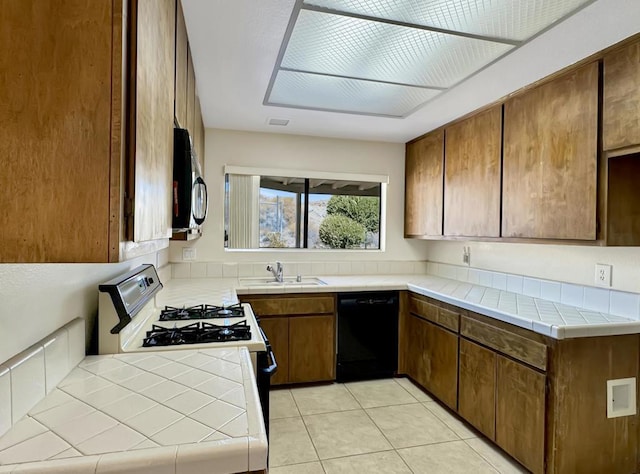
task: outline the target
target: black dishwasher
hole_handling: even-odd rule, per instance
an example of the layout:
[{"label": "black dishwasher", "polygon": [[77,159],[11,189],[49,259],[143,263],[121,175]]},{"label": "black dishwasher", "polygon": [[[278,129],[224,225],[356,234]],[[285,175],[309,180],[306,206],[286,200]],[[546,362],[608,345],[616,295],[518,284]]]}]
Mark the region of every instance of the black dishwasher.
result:
[{"label": "black dishwasher", "polygon": [[339,293],[338,298],[338,341],[336,378],[338,382],[372,379],[392,376],[397,371],[398,349],[398,291],[388,291],[386,292],[373,292]]}]

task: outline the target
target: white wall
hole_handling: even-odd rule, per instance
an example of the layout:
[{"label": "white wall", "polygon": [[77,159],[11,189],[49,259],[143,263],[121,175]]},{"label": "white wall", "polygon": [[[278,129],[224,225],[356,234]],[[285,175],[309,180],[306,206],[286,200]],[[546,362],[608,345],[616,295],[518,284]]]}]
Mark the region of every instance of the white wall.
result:
[{"label": "white wall", "polygon": [[[207,129],[206,134],[205,179],[209,189],[209,215],[204,225],[202,237],[192,242],[172,242],[170,246],[170,261],[182,262],[182,248],[186,246],[196,247],[197,261],[236,262],[267,261],[283,258],[288,261],[347,260],[425,260],[426,243],[421,241],[405,240],[403,236],[404,202],[404,144],[312,137],[291,135]],[[223,232],[224,177],[223,168],[226,164],[233,165],[353,173],[380,174],[390,176],[387,192],[386,251],[340,251],[284,250],[224,251]]]},{"label": "white wall", "polygon": [[462,265],[463,246],[471,247],[471,267],[586,285],[595,286],[595,263],[603,263],[612,265],[612,288],[619,290],[640,293],[640,247],[607,247],[563,245],[501,243],[485,242],[433,241],[428,245],[428,260],[436,262]]},{"label": "white wall", "polygon": [[0,264],[0,364],[53,332],[74,318],[85,318],[88,342],[96,322],[98,302],[98,285],[143,263],[151,263],[160,267],[166,264],[168,257],[167,249],[124,262],[115,264]]}]

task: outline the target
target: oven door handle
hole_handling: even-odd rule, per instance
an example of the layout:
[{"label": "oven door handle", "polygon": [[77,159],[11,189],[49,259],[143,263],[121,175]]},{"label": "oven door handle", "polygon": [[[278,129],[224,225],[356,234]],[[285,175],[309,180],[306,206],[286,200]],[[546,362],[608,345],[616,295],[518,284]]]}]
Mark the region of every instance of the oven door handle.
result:
[{"label": "oven door handle", "polygon": [[262,367],[259,369],[262,374],[270,376],[276,372],[278,367],[276,359],[273,351],[268,339],[265,334],[262,328],[258,325],[266,347],[266,353],[267,357],[271,360],[271,364],[266,367]]}]

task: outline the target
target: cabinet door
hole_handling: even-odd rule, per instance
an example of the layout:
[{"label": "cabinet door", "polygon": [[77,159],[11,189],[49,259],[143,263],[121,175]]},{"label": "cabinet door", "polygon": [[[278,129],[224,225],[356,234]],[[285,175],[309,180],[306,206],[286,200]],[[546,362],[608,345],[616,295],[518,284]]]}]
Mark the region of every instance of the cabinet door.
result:
[{"label": "cabinet door", "polygon": [[458,368],[458,336],[427,321],[419,320],[419,325],[423,328],[417,333],[422,335],[422,359],[421,366],[423,386],[439,399],[453,410],[457,410]]},{"label": "cabinet door", "polygon": [[500,237],[500,207],[502,107],[497,106],[453,125],[445,130],[445,141],[444,226],[444,234],[451,236],[475,236]]},{"label": "cabinet door", "polygon": [[289,381],[292,383],[335,380],[336,353],[335,344],[335,317],[331,315],[314,316],[295,316],[289,319]]},{"label": "cabinet door", "polygon": [[461,338],[460,345],[459,390],[458,413],[490,439],[495,439],[496,371],[496,354],[490,350]]},{"label": "cabinet door", "polygon": [[419,318],[413,315],[409,314],[406,320],[404,340],[406,349],[405,361],[407,374],[423,387],[425,383],[423,365],[423,342],[425,338],[424,331],[424,326]]},{"label": "cabinet door", "polygon": [[135,97],[135,142],[134,149],[135,171],[133,177],[135,190],[134,194],[135,210],[133,217],[133,240],[137,242],[171,237],[172,174],[173,170],[174,85],[175,35],[175,0],[137,0],[136,32]]},{"label": "cabinet door", "polygon": [[505,103],[504,120],[503,197],[502,237],[514,237],[594,240],[596,235],[597,136],[598,124],[598,63],[592,63],[511,99]]},{"label": "cabinet door", "polygon": [[264,318],[260,320],[260,324],[271,345],[278,364],[278,368],[275,374],[271,379],[271,384],[274,385],[288,383],[289,379],[289,318],[279,318]]},{"label": "cabinet door", "polygon": [[196,87],[195,74],[193,62],[190,48],[189,46],[187,53],[188,58],[187,67],[187,90],[186,121],[185,126],[188,130],[191,136],[193,137],[195,122],[195,109]]},{"label": "cabinet door", "polygon": [[1,159],[0,180],[2,215],[0,229],[0,262],[105,262],[118,260],[119,243],[120,175],[110,171],[120,169],[120,77],[115,71],[112,85],[112,64],[119,67],[122,12],[118,10],[118,3],[107,0],[85,1],[27,0],[1,2],[0,25],[3,46],[0,55],[0,119],[3,128],[0,150]]},{"label": "cabinet door", "polygon": [[198,158],[201,169],[204,173],[204,131],[201,113],[201,109],[199,97],[197,95],[195,98],[195,102],[193,138],[193,143],[196,154]]},{"label": "cabinet door", "polygon": [[405,169],[405,236],[442,235],[443,188],[444,132],[441,130],[430,134],[406,146]]},{"label": "cabinet door", "polygon": [[496,409],[496,443],[535,474],[544,472],[545,411],[546,379],[544,375],[524,365],[498,355],[497,360]]},{"label": "cabinet door", "polygon": [[603,111],[603,149],[608,150],[640,144],[640,86],[640,42],[636,42],[604,56],[604,88]]},{"label": "cabinet door", "polygon": [[185,21],[181,1],[177,1],[176,20],[175,61],[175,105],[174,112],[176,120],[181,128],[186,128],[187,106],[187,78],[188,56],[188,42]]}]

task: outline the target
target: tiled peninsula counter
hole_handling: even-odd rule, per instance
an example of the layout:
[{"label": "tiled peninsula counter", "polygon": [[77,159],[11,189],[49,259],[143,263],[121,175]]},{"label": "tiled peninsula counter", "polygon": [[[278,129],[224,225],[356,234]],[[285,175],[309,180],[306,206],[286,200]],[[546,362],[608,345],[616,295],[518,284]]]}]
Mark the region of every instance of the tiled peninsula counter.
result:
[{"label": "tiled peninsula counter", "polygon": [[[249,353],[245,348],[208,349],[91,356],[86,357],[54,388],[7,432],[0,439],[0,473],[63,474],[128,473],[132,474],[155,473],[266,473],[267,440]],[[12,379],[28,376],[35,380],[34,356],[27,354],[12,369]],[[13,397],[14,408],[20,404],[19,394],[14,386]]]}]

